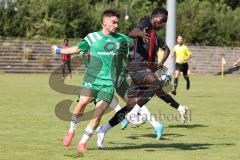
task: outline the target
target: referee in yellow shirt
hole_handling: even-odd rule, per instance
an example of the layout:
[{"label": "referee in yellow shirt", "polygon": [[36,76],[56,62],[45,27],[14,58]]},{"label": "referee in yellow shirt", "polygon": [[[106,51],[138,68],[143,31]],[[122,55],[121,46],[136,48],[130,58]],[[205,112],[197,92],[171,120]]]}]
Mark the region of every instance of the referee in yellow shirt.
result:
[{"label": "referee in yellow shirt", "polygon": [[176,91],[178,84],[178,79],[181,71],[182,72],[183,72],[184,79],[185,79],[187,83],[186,85],[186,89],[189,90],[190,88],[190,82],[188,74],[188,65],[187,61],[191,58],[191,54],[192,54],[189,50],[187,46],[183,44],[184,38],[182,35],[178,35],[177,38],[177,45],[175,45],[173,50],[173,54],[172,56],[176,55],[176,66],[175,71],[174,86],[174,90],[172,92],[173,95],[176,95]]}]

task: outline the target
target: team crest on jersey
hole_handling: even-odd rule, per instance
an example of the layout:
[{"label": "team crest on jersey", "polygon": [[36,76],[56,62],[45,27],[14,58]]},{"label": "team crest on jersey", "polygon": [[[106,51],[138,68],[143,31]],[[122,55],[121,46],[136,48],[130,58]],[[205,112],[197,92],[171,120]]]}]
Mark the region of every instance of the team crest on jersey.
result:
[{"label": "team crest on jersey", "polygon": [[113,50],[121,48],[120,47],[120,43],[116,42],[112,42],[111,41],[107,42],[104,46],[104,49],[109,52],[109,51],[113,51]]}]

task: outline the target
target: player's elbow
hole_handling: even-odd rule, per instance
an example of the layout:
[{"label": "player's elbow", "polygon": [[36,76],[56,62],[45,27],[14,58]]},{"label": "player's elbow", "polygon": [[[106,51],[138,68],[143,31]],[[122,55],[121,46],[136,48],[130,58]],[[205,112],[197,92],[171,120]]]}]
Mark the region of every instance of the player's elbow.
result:
[{"label": "player's elbow", "polygon": [[72,54],[76,54],[80,52],[80,49],[76,46],[72,47],[71,55]]},{"label": "player's elbow", "polygon": [[188,58],[188,59],[192,58],[192,54],[190,54]]},{"label": "player's elbow", "polygon": [[132,31],[127,35],[130,36],[128,37],[135,38],[135,35],[133,31]]},{"label": "player's elbow", "polygon": [[128,35],[129,37],[134,38],[138,37],[138,32],[141,31],[137,28],[134,28],[134,29],[130,31]]}]

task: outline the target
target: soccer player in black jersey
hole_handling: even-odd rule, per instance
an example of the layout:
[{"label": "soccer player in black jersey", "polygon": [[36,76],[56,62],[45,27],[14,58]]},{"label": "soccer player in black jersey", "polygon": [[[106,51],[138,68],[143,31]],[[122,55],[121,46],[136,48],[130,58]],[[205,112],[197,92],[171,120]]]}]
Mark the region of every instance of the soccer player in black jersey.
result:
[{"label": "soccer player in black jersey", "polygon": [[[163,67],[163,65],[169,55],[170,51],[169,48],[163,40],[157,36],[156,32],[161,28],[165,26],[168,17],[168,13],[166,9],[162,8],[157,8],[153,10],[150,18],[143,18],[140,22],[139,26],[133,29],[129,34],[130,38],[135,38],[134,45],[134,49],[133,53],[132,58],[128,64],[127,68],[133,83],[131,85],[128,92],[128,98],[127,105],[117,112],[109,122],[101,128],[97,130],[98,134],[98,144],[99,148],[102,148],[103,138],[106,132],[113,127],[119,123],[124,119],[126,115],[131,117],[127,119],[130,120],[132,115],[137,115],[137,114],[141,107],[145,104],[155,95],[159,97],[163,96],[165,93],[162,89],[162,83],[156,75],[155,72],[158,68]],[[157,54],[158,48],[162,48],[164,50],[164,54],[162,59],[159,63],[157,60]],[[158,129],[162,130],[163,126]]]}]

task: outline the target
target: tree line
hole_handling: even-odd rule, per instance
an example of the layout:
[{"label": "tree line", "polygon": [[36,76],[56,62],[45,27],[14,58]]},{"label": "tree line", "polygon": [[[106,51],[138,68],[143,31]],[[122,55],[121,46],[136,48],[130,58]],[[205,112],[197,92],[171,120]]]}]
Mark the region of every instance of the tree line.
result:
[{"label": "tree line", "polygon": [[[140,19],[145,16],[149,16],[153,8],[158,7],[166,7],[166,0],[36,0],[0,0],[0,37],[24,37],[28,39],[43,39],[48,37],[55,38],[60,38],[64,37],[73,38],[77,38],[84,37],[87,33],[101,29],[101,12],[106,9],[111,8],[117,10],[121,15],[121,19],[119,28],[119,32],[128,33],[133,27],[137,25]],[[184,35],[187,43],[195,45],[234,46],[240,46],[240,4],[239,0],[177,0],[177,33]],[[164,36],[165,30],[161,30],[159,34]]]}]

